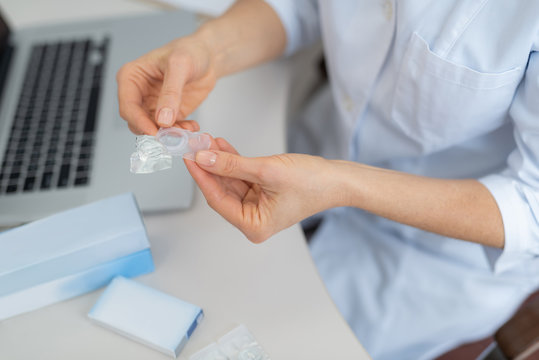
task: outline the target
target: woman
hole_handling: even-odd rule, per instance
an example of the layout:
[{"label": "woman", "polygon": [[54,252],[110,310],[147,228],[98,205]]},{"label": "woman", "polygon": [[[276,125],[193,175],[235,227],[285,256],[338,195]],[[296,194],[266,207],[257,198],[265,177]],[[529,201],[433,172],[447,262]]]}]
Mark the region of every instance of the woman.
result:
[{"label": "woman", "polygon": [[263,241],[273,234],[313,214],[329,209],[311,243],[313,257],[332,297],[358,337],[374,359],[429,359],[460,343],[492,333],[539,283],[539,159],[539,2],[505,2],[489,0],[437,1],[332,1],[240,0],[224,15],[203,25],[191,36],[181,38],[124,66],[118,74],[120,111],[134,133],[154,134],[159,126],[178,126],[198,131],[197,123],[184,120],[206,97],[220,77],[297,50],[322,38],[337,117],[327,120],[349,145],[345,160],[328,160],[310,155],[286,154],[260,158],[241,157],[225,139],[215,139],[212,150],[197,153],[196,162],[186,161],[186,165],[211,206],[255,243]]}]

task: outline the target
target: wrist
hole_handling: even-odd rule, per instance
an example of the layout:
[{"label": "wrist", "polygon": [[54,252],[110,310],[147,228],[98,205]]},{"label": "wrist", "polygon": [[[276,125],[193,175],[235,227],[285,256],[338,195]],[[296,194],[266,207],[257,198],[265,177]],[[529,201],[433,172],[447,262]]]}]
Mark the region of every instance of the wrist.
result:
[{"label": "wrist", "polygon": [[199,47],[203,49],[211,60],[211,61],[216,77],[219,78],[230,73],[226,68],[226,60],[225,58],[227,42],[224,37],[219,37],[219,24],[215,24],[219,20],[210,20],[199,27],[197,31],[190,36],[191,40],[199,44]]},{"label": "wrist", "polygon": [[331,160],[331,164],[332,168],[331,171],[334,175],[334,195],[333,193],[334,202],[333,207],[341,207],[345,206],[350,207],[358,207],[359,200],[361,196],[360,190],[362,189],[361,183],[362,177],[361,170],[362,172],[362,165],[351,161],[341,160]]},{"label": "wrist", "polygon": [[319,164],[319,167],[316,172],[316,176],[318,184],[317,187],[322,191],[321,196],[315,200],[318,202],[319,212],[330,208],[346,206],[353,206],[356,196],[353,184],[358,179],[354,179],[355,163],[349,161],[339,160],[332,160],[322,159],[323,163]]},{"label": "wrist", "polygon": [[217,79],[243,69],[248,66],[252,56],[249,42],[245,37],[245,29],[242,28],[242,20],[228,14],[208,21],[201,25],[191,37],[205,48],[211,56]]},{"label": "wrist", "polygon": [[225,14],[204,24],[191,36],[204,44],[211,51],[215,66],[216,77],[221,77],[272,59],[282,54],[286,45],[286,35],[285,30],[278,16],[268,3],[261,0],[237,0]]}]

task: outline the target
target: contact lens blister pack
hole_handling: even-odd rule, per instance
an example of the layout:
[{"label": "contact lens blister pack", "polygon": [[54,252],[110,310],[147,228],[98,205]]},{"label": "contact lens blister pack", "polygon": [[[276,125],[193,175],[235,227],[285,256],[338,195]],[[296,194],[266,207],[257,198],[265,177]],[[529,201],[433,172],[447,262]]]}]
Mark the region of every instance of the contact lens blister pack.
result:
[{"label": "contact lens blister pack", "polygon": [[180,128],[173,127],[171,128],[161,128],[155,136],[142,135],[136,137],[136,149],[131,156],[130,161],[130,169],[132,173],[139,174],[150,173],[167,169],[172,167],[172,157],[182,157],[193,161],[197,151],[210,149],[211,137],[207,134],[185,130]]},{"label": "contact lens blister pack", "polygon": [[270,360],[269,356],[257,341],[251,332],[247,328],[245,325],[240,325],[220,338],[218,341],[207,346],[190,357],[189,360]]}]

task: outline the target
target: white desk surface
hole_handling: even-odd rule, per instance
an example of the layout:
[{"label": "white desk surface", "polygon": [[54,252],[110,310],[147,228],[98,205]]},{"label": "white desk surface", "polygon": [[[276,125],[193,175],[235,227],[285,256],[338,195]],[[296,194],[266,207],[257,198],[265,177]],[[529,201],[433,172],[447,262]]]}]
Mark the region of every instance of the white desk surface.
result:
[{"label": "white desk surface", "polygon": [[[187,211],[145,217],[156,268],[154,273],[137,278],[137,280],[202,307],[206,316],[178,358],[185,359],[241,323],[247,326],[273,359],[370,359],[332,303],[315,269],[299,226],[294,226],[278,234],[261,245],[253,245],[246,240],[241,233],[209,208],[201,194],[197,191],[193,207]],[[101,290],[0,322],[0,360],[26,359],[168,359],[165,355],[95,325],[85,316],[101,294]],[[251,156],[272,154],[284,151],[284,119],[289,91],[290,63],[280,61],[222,79],[199,111],[199,120],[204,130],[227,139],[242,153]],[[155,6],[133,0],[94,0],[90,1],[56,0],[40,1],[0,0],[0,5],[15,27],[51,22],[157,11]]]}]

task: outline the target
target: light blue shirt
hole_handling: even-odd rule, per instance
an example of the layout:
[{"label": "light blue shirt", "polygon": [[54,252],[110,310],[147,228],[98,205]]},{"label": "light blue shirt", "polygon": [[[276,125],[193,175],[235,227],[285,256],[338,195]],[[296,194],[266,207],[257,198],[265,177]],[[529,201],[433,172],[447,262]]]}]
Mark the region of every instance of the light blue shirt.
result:
[{"label": "light blue shirt", "polygon": [[328,68],[332,94],[339,115],[329,120],[349,145],[346,155],[350,160],[421,175],[443,178],[476,178],[486,186],[495,198],[502,215],[505,233],[505,248],[501,250],[436,235],[374,216],[358,209],[342,208],[329,211],[312,242],[312,253],[321,275],[338,307],[373,359],[429,359],[461,343],[489,335],[508,318],[525,297],[539,285],[539,7],[539,1],[465,0],[461,1],[403,0],[312,1],[267,0],[280,16],[287,33],[287,55],[322,38]]}]

